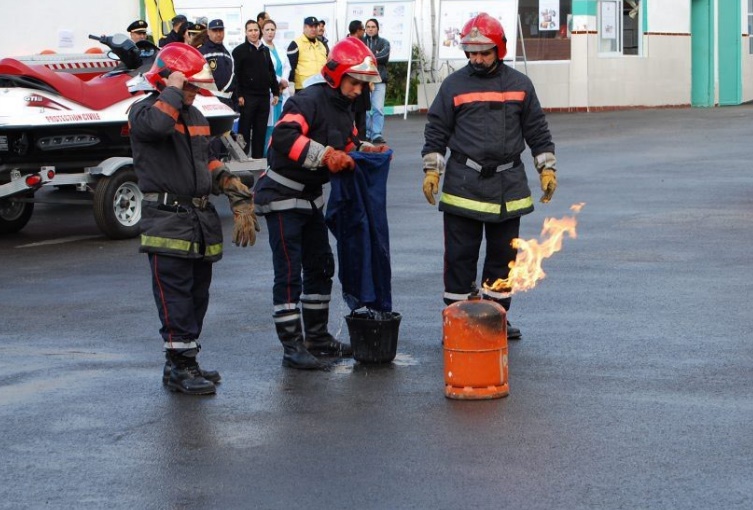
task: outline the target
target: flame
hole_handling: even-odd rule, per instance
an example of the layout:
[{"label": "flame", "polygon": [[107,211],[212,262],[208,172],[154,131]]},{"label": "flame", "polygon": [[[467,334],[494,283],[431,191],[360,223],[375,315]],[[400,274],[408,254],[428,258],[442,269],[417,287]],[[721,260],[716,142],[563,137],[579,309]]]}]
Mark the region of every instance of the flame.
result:
[{"label": "flame", "polygon": [[569,207],[575,214],[571,216],[565,216],[559,219],[555,218],[545,218],[542,229],[540,241],[535,239],[525,240],[518,238],[513,239],[512,246],[518,250],[516,260],[509,264],[510,271],[507,279],[497,279],[493,284],[483,283],[484,288],[496,292],[505,292],[514,293],[530,290],[547,275],[542,268],[543,261],[562,249],[562,244],[565,233],[572,239],[577,238],[576,226],[577,222],[575,217],[586,203],[582,202]]}]

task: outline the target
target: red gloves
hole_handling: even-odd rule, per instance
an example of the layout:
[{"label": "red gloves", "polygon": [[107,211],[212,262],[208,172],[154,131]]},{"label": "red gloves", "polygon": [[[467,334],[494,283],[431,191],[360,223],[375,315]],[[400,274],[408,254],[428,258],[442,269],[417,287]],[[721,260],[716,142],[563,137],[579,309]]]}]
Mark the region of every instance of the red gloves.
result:
[{"label": "red gloves", "polygon": [[322,157],[322,166],[326,166],[330,172],[335,173],[345,170],[354,170],[355,166],[355,162],[346,152],[335,149],[331,147],[327,147]]},{"label": "red gloves", "polygon": [[381,153],[386,152],[390,150],[389,146],[385,144],[379,145],[374,145],[363,143],[360,148],[360,152],[373,153]]}]

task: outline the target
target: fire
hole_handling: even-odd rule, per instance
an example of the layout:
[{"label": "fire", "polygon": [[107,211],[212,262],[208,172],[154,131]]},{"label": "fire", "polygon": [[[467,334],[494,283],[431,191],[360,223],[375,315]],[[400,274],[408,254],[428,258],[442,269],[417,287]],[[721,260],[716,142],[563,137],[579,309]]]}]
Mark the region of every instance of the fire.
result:
[{"label": "fire", "polygon": [[540,241],[535,239],[525,240],[516,237],[512,242],[512,246],[518,250],[516,260],[509,264],[510,270],[508,278],[496,280],[492,285],[484,283],[484,288],[497,292],[507,292],[514,293],[530,290],[547,275],[542,268],[543,261],[562,249],[562,244],[565,234],[574,239],[577,238],[576,226],[577,222],[575,217],[586,203],[582,202],[569,207],[575,214],[571,216],[565,216],[559,219],[555,218],[546,218],[543,224]]}]

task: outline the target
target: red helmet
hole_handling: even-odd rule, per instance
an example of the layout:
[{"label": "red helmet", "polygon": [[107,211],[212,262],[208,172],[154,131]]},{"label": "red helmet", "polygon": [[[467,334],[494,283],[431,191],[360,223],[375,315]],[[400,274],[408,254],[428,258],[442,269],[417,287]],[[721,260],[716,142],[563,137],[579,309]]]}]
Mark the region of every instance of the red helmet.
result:
[{"label": "red helmet", "polygon": [[333,88],[339,88],[343,75],[347,74],[356,79],[365,82],[382,82],[376,64],[376,59],[370,49],[360,40],[356,37],[346,37],[331,48],[327,62],[321,72],[328,84]]},{"label": "red helmet", "polygon": [[462,50],[466,52],[476,52],[485,51],[496,46],[497,50],[497,59],[502,60],[507,53],[505,32],[500,22],[496,19],[485,13],[480,13],[466,23],[461,32],[461,38],[460,45]]},{"label": "red helmet", "polygon": [[172,72],[181,71],[186,77],[188,82],[199,87],[199,93],[206,96],[211,96],[217,89],[210,69],[202,54],[195,48],[189,45],[177,42],[166,45],[157,55],[152,67],[144,76],[157,90],[163,90],[166,85],[166,79]]}]

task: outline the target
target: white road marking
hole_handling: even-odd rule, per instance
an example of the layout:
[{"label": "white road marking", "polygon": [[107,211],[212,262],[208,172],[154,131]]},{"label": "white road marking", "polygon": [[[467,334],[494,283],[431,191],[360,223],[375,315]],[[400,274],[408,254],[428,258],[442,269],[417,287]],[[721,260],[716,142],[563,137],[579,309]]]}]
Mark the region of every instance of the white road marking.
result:
[{"label": "white road marking", "polygon": [[61,244],[70,242],[101,237],[101,235],[85,235],[81,236],[71,236],[63,238],[55,239],[44,241],[23,245],[18,246],[15,248],[28,248],[49,245]]}]

